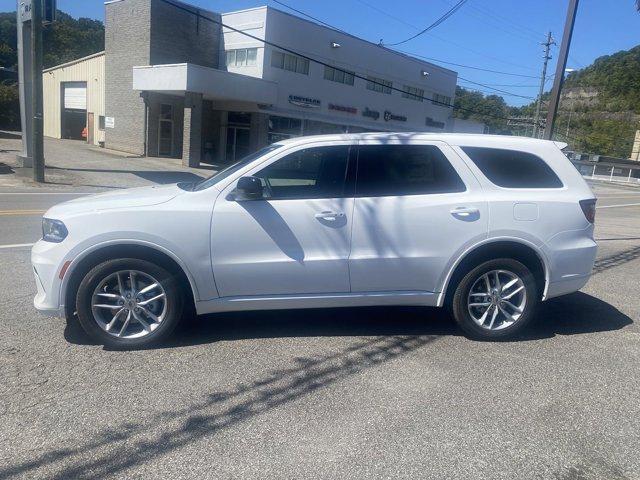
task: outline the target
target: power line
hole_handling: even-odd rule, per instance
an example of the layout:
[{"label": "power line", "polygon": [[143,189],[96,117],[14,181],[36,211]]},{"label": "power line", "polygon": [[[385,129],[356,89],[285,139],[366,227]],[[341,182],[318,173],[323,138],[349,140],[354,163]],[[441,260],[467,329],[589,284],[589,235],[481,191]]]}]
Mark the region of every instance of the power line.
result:
[{"label": "power line", "polygon": [[473,9],[493,18],[498,18],[508,23],[511,23],[515,27],[524,31],[525,30],[529,31],[535,37],[537,42],[539,42],[540,38],[545,35],[540,32],[538,32],[523,24],[518,23],[507,17],[496,12],[485,5],[475,5],[473,4],[469,6]]},{"label": "power line", "polygon": [[[498,74],[526,78],[533,78],[538,79],[540,76],[520,74],[505,72],[473,66],[450,62],[425,56],[411,52],[396,49],[392,49],[383,45],[380,47],[394,53],[398,53],[440,63],[481,71]],[[298,13],[319,23],[347,35],[352,35],[347,32],[337,27],[307,13],[293,7],[279,0],[271,0],[275,3]],[[355,0],[377,11],[409,26],[416,29],[418,28],[411,24],[382,10],[375,6],[363,0]],[[518,66],[516,63],[512,65]],[[528,67],[520,67],[523,68],[530,68]],[[501,61],[499,59],[494,60]],[[471,51],[475,53],[480,53]]]},{"label": "power line", "polygon": [[519,74],[508,72],[499,71],[480,67],[461,64],[434,58],[425,56],[412,52],[401,50],[387,49],[393,52],[399,52],[404,54],[413,56],[419,58],[444,64],[449,65],[481,71],[503,75],[519,77],[526,78],[538,79],[540,76],[531,75]]},{"label": "power line", "polygon": [[403,44],[408,42],[422,35],[435,28],[441,24],[457,12],[468,0],[459,0],[454,6],[434,22],[430,25],[416,34],[402,41],[394,43],[388,44],[388,46],[395,46]]},{"label": "power line", "polygon": [[[455,46],[459,48],[500,63],[506,64],[520,68],[535,71],[535,69],[498,58],[478,51],[457,43],[449,39],[441,37],[431,32],[427,32],[428,35],[438,40]],[[365,0],[355,0],[360,3],[398,22],[417,30],[420,28],[372,4]],[[531,76],[531,78],[539,78],[539,76]]]},{"label": "power line", "polygon": [[[194,11],[185,6],[175,3],[170,0],[160,0],[178,9],[189,13],[204,21],[210,22],[234,32],[245,36],[262,43],[279,49],[283,51],[323,66],[331,68],[341,72],[350,74],[354,77],[376,85],[378,85],[393,91],[406,94],[407,92],[399,88],[387,85],[354,72],[340,68],[291,49],[248,33],[226,24],[221,21],[203,15],[198,11]],[[491,114],[463,107],[453,105],[422,96],[423,95],[412,94],[413,97],[423,100],[429,101],[433,104],[445,106],[454,109],[464,111],[483,116],[500,120],[505,120],[509,117]]]},{"label": "power line", "polygon": [[[332,25],[302,11],[294,8],[279,0],[271,0],[276,3],[323,24],[328,27],[342,32],[343,33],[348,34],[348,33],[335,27]],[[457,77],[462,80],[470,83],[488,88],[494,91],[505,94],[505,95],[533,100],[535,98],[525,96],[511,92],[493,88],[490,86],[472,81],[459,76]],[[395,50],[384,47],[382,47],[389,51],[396,53]],[[531,76],[531,78],[536,78],[538,77]]]},{"label": "power line", "polygon": [[278,0],[270,0],[275,3],[302,15],[311,19],[325,26],[343,33],[348,34],[348,33],[341,29],[332,25],[327,23],[320,19],[304,12],[288,5]]},{"label": "power line", "polygon": [[[469,4],[469,9],[475,10],[486,18],[484,18],[476,14],[472,11],[467,11],[468,14],[478,19],[484,23],[488,21],[496,28],[510,35],[527,41],[533,43],[538,44],[542,35],[537,34],[533,35],[527,32],[522,31],[520,28],[506,25],[506,23],[511,23],[513,22],[497,21],[494,15],[487,13],[477,8],[473,4]],[[452,4],[447,0],[441,0],[442,3],[449,5]],[[490,20],[486,20],[487,17]]]},{"label": "power line", "polygon": [[535,100],[535,97],[526,96],[503,90],[494,88],[486,84],[481,83],[466,79],[463,77],[458,76],[459,79],[466,82],[486,88],[487,88],[496,92],[502,93],[506,95],[522,98],[526,99]]}]

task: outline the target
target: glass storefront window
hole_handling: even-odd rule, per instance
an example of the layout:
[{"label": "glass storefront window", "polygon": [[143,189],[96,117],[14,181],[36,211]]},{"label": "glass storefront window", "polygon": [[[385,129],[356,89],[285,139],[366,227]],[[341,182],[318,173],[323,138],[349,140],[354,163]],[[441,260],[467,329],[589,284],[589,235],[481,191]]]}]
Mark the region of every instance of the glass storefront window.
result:
[{"label": "glass storefront window", "polygon": [[245,125],[249,126],[251,122],[251,113],[243,112],[228,112],[228,123],[236,125]]},{"label": "glass storefront window", "polygon": [[302,120],[293,118],[274,116],[270,116],[269,119],[268,143],[274,143],[278,141],[302,135]]}]

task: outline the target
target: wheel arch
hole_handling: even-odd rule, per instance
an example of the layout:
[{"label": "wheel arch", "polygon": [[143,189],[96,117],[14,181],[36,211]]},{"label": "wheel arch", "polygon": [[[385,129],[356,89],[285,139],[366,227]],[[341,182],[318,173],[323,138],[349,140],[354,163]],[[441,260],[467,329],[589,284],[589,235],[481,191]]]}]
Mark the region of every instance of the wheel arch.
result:
[{"label": "wheel arch", "polygon": [[87,272],[97,265],[105,261],[118,258],[135,258],[154,262],[178,276],[179,282],[185,291],[185,300],[192,300],[194,305],[198,298],[197,287],[193,278],[189,271],[179,258],[171,252],[160,246],[146,242],[134,241],[126,241],[124,242],[112,242],[97,245],[74,258],[68,269],[61,287],[60,296],[67,318],[74,313],[75,309],[74,297],[81,282]]},{"label": "wheel arch", "polygon": [[451,267],[443,283],[437,304],[439,306],[447,305],[451,300],[460,279],[470,270],[482,262],[496,258],[514,258],[527,266],[533,273],[541,300],[545,300],[549,283],[549,268],[547,259],[543,252],[534,244],[525,240],[513,238],[497,238],[488,240],[472,247],[463,252]]}]

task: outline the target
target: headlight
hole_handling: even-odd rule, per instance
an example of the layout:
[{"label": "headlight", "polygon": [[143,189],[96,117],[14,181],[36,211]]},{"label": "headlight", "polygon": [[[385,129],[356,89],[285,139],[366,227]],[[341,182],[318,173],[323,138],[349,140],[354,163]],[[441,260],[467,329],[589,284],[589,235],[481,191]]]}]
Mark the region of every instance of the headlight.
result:
[{"label": "headlight", "polygon": [[63,241],[68,235],[68,231],[66,227],[62,221],[53,219],[43,218],[42,223],[43,236],[43,240],[50,242],[59,243]]}]

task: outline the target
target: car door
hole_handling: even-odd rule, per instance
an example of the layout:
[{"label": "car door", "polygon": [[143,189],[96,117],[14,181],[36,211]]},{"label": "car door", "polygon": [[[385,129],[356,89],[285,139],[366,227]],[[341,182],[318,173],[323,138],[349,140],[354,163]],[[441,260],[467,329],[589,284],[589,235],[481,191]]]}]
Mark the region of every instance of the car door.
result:
[{"label": "car door", "polygon": [[358,151],[353,233],[350,262],[352,292],[387,291],[418,291],[437,292],[444,271],[450,263],[451,258],[460,253],[466,245],[486,236],[488,225],[487,205],[478,182],[468,168],[449,146],[442,142],[430,142],[418,144],[381,143],[374,141],[361,141]]},{"label": "car door", "polygon": [[245,174],[260,178],[264,189],[264,197],[257,200],[237,201],[233,194],[237,181],[232,182],[218,198],[214,207],[212,223],[212,260],[216,284],[222,297],[265,295],[287,295],[350,292],[348,263],[353,207],[353,174],[348,182],[350,143],[330,143],[319,143],[290,149]]}]

